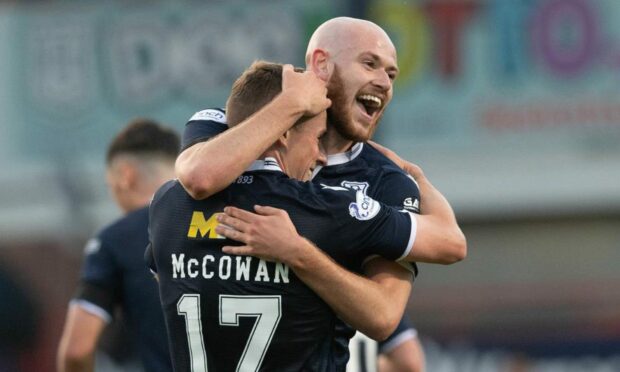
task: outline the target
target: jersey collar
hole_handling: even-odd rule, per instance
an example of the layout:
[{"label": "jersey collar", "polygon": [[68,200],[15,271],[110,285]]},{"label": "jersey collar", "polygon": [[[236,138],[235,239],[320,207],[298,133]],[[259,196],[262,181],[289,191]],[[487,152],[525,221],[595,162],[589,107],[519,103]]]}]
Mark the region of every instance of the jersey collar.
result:
[{"label": "jersey collar", "polygon": [[[361,152],[364,144],[362,142],[358,142],[352,146],[352,148],[348,151],[343,153],[339,153],[327,156],[327,162],[326,166],[330,166],[348,163],[356,158]],[[318,165],[314,170],[312,174],[311,179],[313,179],[321,170],[324,166]]]},{"label": "jersey collar", "polygon": [[267,170],[273,171],[284,172],[283,171],[274,157],[267,157],[263,160],[258,160],[254,161],[246,171]]},{"label": "jersey collar", "polygon": [[357,142],[359,143],[354,144],[350,150],[346,152],[329,155],[327,157],[327,162],[326,166],[329,166],[343,164],[351,161],[355,159],[361,152],[364,144],[361,142]]}]

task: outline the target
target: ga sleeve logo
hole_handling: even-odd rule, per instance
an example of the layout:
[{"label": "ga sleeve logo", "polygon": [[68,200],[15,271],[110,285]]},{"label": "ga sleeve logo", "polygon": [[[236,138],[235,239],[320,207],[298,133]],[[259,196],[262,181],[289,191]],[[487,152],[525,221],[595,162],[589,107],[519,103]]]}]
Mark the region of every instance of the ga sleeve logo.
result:
[{"label": "ga sleeve logo", "polygon": [[411,211],[415,213],[419,213],[420,212],[419,205],[419,201],[417,198],[413,197],[407,197],[403,202],[403,206],[405,210]]}]

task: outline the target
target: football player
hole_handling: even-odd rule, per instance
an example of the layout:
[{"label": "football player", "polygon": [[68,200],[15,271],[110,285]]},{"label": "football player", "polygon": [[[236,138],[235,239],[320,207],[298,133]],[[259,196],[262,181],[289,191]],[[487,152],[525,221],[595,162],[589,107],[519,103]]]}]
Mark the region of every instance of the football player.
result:
[{"label": "football player", "polygon": [[[307,68],[328,82],[328,95],[333,101],[328,113],[328,128],[323,142],[328,156],[326,166],[315,169],[314,182],[360,190],[375,199],[414,212],[422,211],[432,222],[424,229],[433,237],[424,242],[420,242],[412,253],[418,261],[447,264],[462,260],[466,254],[466,242],[449,204],[418,167],[408,163],[403,163],[415,178],[417,182],[379,151],[376,146],[366,142],[372,135],[392,95],[394,81],[398,73],[395,48],[387,35],[379,26],[367,21],[342,17],[327,21],[316,30],[309,43],[306,55]],[[216,192],[230,183],[264,150],[266,145],[285,130],[278,122],[266,123],[260,130],[253,126],[239,125],[234,133],[225,132],[213,140],[205,141],[216,131],[224,128],[222,122],[216,125],[201,125],[213,110],[206,110],[192,117],[186,128],[188,146],[176,162],[176,169],[179,179],[190,194],[199,199]],[[387,273],[399,271],[398,265],[378,258],[367,264],[364,269],[368,271],[375,265]],[[343,325],[340,333],[342,362],[346,363],[348,356],[346,345],[352,333]],[[208,161],[219,153],[218,162]],[[420,192],[424,198],[423,208]]]},{"label": "football player", "polygon": [[58,352],[58,371],[93,371],[95,351],[103,330],[112,319],[116,308],[120,307],[145,371],[163,372],[172,370],[168,348],[163,314],[161,310],[157,285],[144,264],[144,250],[148,243],[148,204],[154,193],[164,182],[174,177],[174,162],[179,150],[179,136],[174,132],[148,119],[137,119],[131,123],[113,139],[108,148],[106,159],[107,167],[106,175],[108,186],[116,202],[125,215],[102,230],[87,243],[79,287],[76,295],[69,305],[66,321]]}]

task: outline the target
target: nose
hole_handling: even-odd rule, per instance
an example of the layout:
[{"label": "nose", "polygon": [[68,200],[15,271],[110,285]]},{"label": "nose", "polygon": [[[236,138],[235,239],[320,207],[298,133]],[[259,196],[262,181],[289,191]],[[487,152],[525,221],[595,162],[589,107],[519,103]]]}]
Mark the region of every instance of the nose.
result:
[{"label": "nose", "polygon": [[386,92],[387,92],[391,89],[392,85],[392,81],[390,77],[386,71],[382,69],[377,69],[376,71],[376,75],[372,83],[379,88]]}]

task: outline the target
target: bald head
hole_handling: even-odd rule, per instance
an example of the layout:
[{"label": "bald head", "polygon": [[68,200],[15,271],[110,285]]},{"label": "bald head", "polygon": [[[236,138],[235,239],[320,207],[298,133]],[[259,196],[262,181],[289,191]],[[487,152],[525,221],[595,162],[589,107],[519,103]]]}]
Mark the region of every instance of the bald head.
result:
[{"label": "bald head", "polygon": [[347,17],[337,17],[329,20],[320,25],[314,32],[309,41],[305,57],[306,59],[306,64],[309,64],[312,53],[317,49],[323,49],[334,57],[343,50],[349,48],[358,48],[364,41],[373,40],[380,48],[387,48],[392,49],[395,57],[396,52],[393,44],[386,32],[380,27],[374,23],[366,20]]}]

